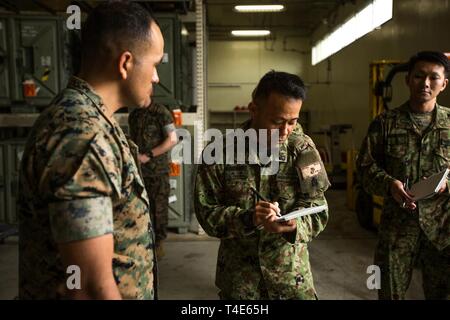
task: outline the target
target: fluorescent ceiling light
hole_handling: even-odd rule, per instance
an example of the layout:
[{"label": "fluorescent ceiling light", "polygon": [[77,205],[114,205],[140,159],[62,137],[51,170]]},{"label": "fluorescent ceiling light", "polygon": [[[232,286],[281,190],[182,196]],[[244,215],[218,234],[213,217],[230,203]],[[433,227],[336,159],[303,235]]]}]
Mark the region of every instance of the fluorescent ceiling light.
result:
[{"label": "fluorescent ceiling light", "polygon": [[265,36],[270,35],[271,32],[268,30],[233,30],[231,32],[233,36],[240,36],[244,37],[249,36]]},{"label": "fluorescent ceiling light", "polygon": [[329,34],[312,48],[312,65],[315,65],[344,48],[363,36],[380,27],[384,23],[393,18],[393,0],[372,0],[370,4],[356,14],[342,25]]},{"label": "fluorescent ceiling light", "polygon": [[234,8],[235,11],[244,13],[255,12],[279,12],[284,10],[284,6],[282,5],[236,5]]}]

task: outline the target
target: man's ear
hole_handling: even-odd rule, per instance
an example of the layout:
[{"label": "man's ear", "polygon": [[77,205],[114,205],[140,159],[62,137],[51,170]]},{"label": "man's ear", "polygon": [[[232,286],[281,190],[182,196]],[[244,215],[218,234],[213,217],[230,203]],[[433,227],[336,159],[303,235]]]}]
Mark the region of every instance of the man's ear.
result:
[{"label": "man's ear", "polygon": [[448,78],[444,80],[443,87],[442,86],[441,92],[445,90],[448,84],[449,79]]},{"label": "man's ear", "polygon": [[130,51],[125,51],[120,55],[119,60],[119,71],[120,75],[123,80],[127,79],[130,71],[131,71],[133,64],[133,56]]},{"label": "man's ear", "polygon": [[255,118],[257,112],[257,108],[256,104],[253,101],[248,104],[248,108],[252,118]]}]

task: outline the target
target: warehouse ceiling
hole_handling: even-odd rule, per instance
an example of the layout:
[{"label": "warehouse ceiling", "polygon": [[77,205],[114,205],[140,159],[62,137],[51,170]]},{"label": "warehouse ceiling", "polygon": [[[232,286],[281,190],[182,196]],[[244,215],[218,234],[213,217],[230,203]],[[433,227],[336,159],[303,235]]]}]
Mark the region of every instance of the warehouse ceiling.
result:
[{"label": "warehouse ceiling", "polygon": [[[279,31],[288,31],[289,33],[307,37],[311,35],[321,24],[328,23],[331,14],[340,5],[355,1],[335,0],[286,0],[282,1],[272,0],[247,1],[227,0],[205,0],[207,7],[207,20],[209,35],[210,39],[230,39],[230,31],[236,29],[269,29],[274,32]],[[238,13],[233,10],[235,5],[244,5],[247,4],[281,4],[285,6],[285,10],[277,13]]]},{"label": "warehouse ceiling", "polygon": [[[88,12],[97,5],[106,0],[17,0],[0,0],[0,8],[3,8],[9,11],[16,12],[45,11],[49,13],[54,14],[66,12],[67,7],[70,5],[78,5],[83,12]],[[131,1],[138,2],[155,11],[161,12],[165,11],[182,13],[186,13],[190,10],[193,10],[193,6],[194,4],[192,0],[141,0],[135,1]]]},{"label": "warehouse ceiling", "polygon": [[[283,31],[300,36],[309,37],[321,24],[328,24],[331,16],[338,6],[356,2],[354,0],[255,0],[203,0],[206,6],[206,21],[210,40],[231,40],[231,30],[240,29],[268,29],[274,32]],[[78,5],[83,12],[89,13],[102,0],[18,0],[0,0],[0,8],[17,13],[32,11],[45,11],[51,14],[65,13],[68,6],[72,4]],[[195,5],[195,0],[144,0],[139,2],[156,12],[177,12],[183,15],[187,14],[189,18],[184,20],[189,31],[195,31],[194,17]],[[247,4],[281,4],[285,6],[285,10],[277,13],[237,13],[233,9],[235,5],[244,5]]]}]

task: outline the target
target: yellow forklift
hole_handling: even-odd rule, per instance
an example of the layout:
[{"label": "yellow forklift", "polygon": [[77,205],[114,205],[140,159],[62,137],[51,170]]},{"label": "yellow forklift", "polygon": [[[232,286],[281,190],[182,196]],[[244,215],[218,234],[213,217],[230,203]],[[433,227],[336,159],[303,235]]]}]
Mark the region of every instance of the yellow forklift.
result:
[{"label": "yellow forklift", "polygon": [[[392,100],[392,82],[395,76],[399,73],[403,73],[407,72],[407,63],[401,61],[391,60],[383,60],[379,61],[375,61],[370,64],[370,96],[371,121],[385,110],[389,109],[389,104]],[[374,196],[367,194],[357,180],[352,191],[355,194],[351,198],[355,199],[354,206],[359,224],[366,229],[375,229],[379,226],[383,203],[383,198],[378,196]],[[388,75],[385,77],[386,71]]]}]

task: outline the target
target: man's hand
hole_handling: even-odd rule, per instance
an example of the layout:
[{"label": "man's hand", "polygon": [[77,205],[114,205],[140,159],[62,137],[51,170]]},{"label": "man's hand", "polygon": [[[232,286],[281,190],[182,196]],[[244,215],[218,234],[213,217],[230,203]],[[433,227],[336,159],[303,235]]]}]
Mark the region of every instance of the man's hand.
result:
[{"label": "man's hand", "polygon": [[441,194],[445,192],[446,192],[447,188],[447,181],[445,180],[443,184],[439,190],[438,193]]},{"label": "man's hand", "polygon": [[142,164],[144,164],[148,162],[148,160],[149,162],[151,158],[149,157],[145,154],[139,154],[138,157],[139,162]]},{"label": "man's hand", "polygon": [[394,180],[396,181],[393,181],[390,187],[391,194],[394,199],[402,208],[406,208],[411,210],[415,210],[417,206],[416,205],[411,195],[405,191],[404,186],[402,182],[398,180]]},{"label": "man's hand", "polygon": [[280,210],[277,202],[273,203],[260,201],[255,205],[254,222],[256,226],[262,225],[265,230],[272,233],[280,233],[291,232],[296,229],[296,219],[285,222],[277,222],[276,220],[280,212]]}]

